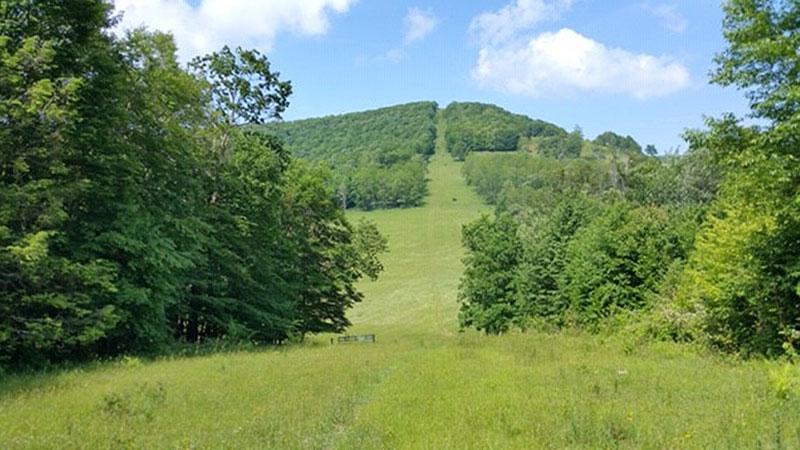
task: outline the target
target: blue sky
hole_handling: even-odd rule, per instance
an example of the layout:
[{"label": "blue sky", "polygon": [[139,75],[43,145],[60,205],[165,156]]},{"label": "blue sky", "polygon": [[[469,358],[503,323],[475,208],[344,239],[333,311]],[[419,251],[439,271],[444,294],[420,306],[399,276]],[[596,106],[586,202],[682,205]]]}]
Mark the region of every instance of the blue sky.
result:
[{"label": "blue sky", "polygon": [[685,127],[702,127],[702,116],[717,116],[725,111],[745,115],[748,103],[739,91],[707,84],[715,54],[726,46],[721,34],[722,13],[718,1],[636,0],[494,0],[488,1],[394,0],[117,0],[117,9],[125,11],[124,28],[142,24],[174,33],[184,60],[226,44],[258,48],[269,56],[275,69],[292,82],[295,90],[286,120],[368,109],[419,100],[433,100],[444,106],[452,101],[477,101],[494,103],[515,112],[550,121],[569,129],[579,124],[589,139],[606,130],[632,135],[642,144],[654,143],[661,151],[685,147],[680,136]]}]

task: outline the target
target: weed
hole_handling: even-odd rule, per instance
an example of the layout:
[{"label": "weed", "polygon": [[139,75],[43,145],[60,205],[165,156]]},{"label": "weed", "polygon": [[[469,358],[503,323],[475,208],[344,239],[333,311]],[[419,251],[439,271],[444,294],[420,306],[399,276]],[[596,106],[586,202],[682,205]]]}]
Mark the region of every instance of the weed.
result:
[{"label": "weed", "polygon": [[768,374],[769,382],[769,387],[772,393],[781,400],[788,400],[795,397],[800,396],[800,368],[790,362],[786,362],[777,367],[770,369]]},{"label": "weed", "polygon": [[101,406],[102,412],[108,417],[118,419],[143,419],[146,421],[152,421],[155,416],[156,411],[166,400],[166,388],[160,383],[151,384],[149,383],[142,383],[132,390],[123,392],[111,392],[106,394],[103,398]]}]

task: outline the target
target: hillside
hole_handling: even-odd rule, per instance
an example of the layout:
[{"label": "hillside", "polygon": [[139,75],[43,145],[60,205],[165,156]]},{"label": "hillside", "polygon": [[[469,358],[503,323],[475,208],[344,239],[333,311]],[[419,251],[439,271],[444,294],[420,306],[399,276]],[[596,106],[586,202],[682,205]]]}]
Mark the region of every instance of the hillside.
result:
[{"label": "hillside", "polygon": [[421,206],[427,193],[426,166],[434,147],[438,131],[433,119],[439,110],[442,146],[457,160],[464,160],[472,152],[506,152],[523,151],[533,155],[560,159],[582,157],[592,159],[637,158],[642,155],[642,147],[631,137],[607,131],[590,142],[577,130],[569,132],[554,124],[511,112],[492,104],[469,102],[454,102],[440,110],[435,102],[416,102],[360,112],[294,121],[270,123],[256,127],[261,132],[279,137],[294,156],[313,162],[324,162],[332,169],[337,197],[343,206],[366,210]]},{"label": "hillside", "polygon": [[474,151],[513,151],[518,149],[520,139],[530,137],[549,137],[562,138],[566,136],[568,132],[553,124],[539,120],[535,120],[523,115],[514,114],[494,105],[479,103],[463,103],[453,102],[443,112],[445,142],[449,153],[453,155],[456,159],[463,160],[467,153]]},{"label": "hillside", "polygon": [[377,344],[330,345],[327,335],[289,348],[147,362],[134,359],[50,375],[9,379],[0,386],[0,446],[7,449],[52,447],[73,448],[370,448],[793,448],[800,444],[796,430],[800,408],[772,394],[767,373],[778,365],[764,361],[735,362],[699,355],[686,346],[630,342],[622,338],[568,334],[511,333],[487,338],[475,332],[456,333],[457,287],[462,270],[459,229],[487,210],[460,177],[461,166],[441,150],[430,162],[430,194],[424,207],[350,214],[373,219],[389,238],[390,252],[385,258],[386,272],[379,281],[361,284],[367,299],[352,312],[353,333],[377,333]]},{"label": "hillside", "polygon": [[325,162],[333,168],[337,194],[343,205],[365,209],[404,207],[421,205],[426,192],[425,169],[427,158],[433,153],[436,130],[434,122],[437,106],[434,102],[417,102],[361,112],[294,121],[272,123],[258,127],[264,133],[276,135],[284,142],[293,155],[314,162]]},{"label": "hillside", "polygon": [[469,102],[453,102],[443,110],[443,132],[447,150],[456,159],[463,160],[472,152],[512,152],[518,150],[535,155],[560,159],[577,157],[609,159],[623,155],[627,158],[638,158],[642,156],[642,147],[634,138],[607,131],[590,140],[586,139],[579,128],[569,132],[554,124],[511,112],[492,104]]}]

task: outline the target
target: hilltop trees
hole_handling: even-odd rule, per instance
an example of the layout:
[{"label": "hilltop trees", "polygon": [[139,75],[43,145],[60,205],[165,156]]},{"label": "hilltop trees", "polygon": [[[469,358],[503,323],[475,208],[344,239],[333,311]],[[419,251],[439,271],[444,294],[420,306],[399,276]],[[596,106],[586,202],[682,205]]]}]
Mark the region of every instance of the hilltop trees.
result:
[{"label": "hilltop trees", "polygon": [[519,147],[520,139],[526,137],[565,137],[567,133],[555,125],[542,121],[534,120],[522,115],[512,114],[496,106],[478,103],[463,103],[453,102],[443,112],[445,140],[447,149],[456,159],[462,160],[472,151],[514,151]]},{"label": "hilltop trees", "polygon": [[[642,147],[630,136],[622,136],[616,133],[610,131],[606,131],[595,138],[593,142],[598,145],[619,149],[626,152],[637,153],[642,152]],[[651,156],[656,156],[653,154],[647,153]]]},{"label": "hilltop trees", "polygon": [[[203,79],[180,68],[171,36],[137,30],[120,39],[108,34],[111,6],[103,1],[77,0],[66,2],[4,2],[0,7],[0,229],[0,364],[18,366],[128,352],[156,352],[176,341],[197,342],[212,339],[271,343],[308,332],[339,331],[348,325],[344,311],[361,298],[353,284],[364,275],[375,277],[381,267],[375,256],[386,248],[373,224],[350,225],[335,202],[329,173],[296,162],[276,138],[254,134],[234,125],[273,119],[285,108],[290,86],[270,71],[267,59],[249,51],[223,52],[202,60],[209,64],[196,66]],[[233,86],[240,96],[231,103],[223,101],[225,90]]]},{"label": "hilltop trees", "polygon": [[427,158],[433,154],[436,135],[435,119],[437,106],[434,102],[418,102],[370,111],[289,122],[271,123],[255,129],[279,136],[294,155],[313,162],[323,162],[335,169],[332,183],[342,207],[355,207],[367,210],[382,208],[409,207],[421,205],[427,192],[426,171]]}]

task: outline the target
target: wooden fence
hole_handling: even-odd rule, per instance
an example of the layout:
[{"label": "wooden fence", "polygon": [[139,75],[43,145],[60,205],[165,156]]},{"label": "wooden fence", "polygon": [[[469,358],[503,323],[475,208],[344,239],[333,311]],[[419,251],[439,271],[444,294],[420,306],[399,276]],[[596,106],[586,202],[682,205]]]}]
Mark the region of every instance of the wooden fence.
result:
[{"label": "wooden fence", "polygon": [[366,335],[351,335],[339,336],[337,339],[339,343],[364,342],[376,343],[376,336],[373,334],[368,334]]}]

